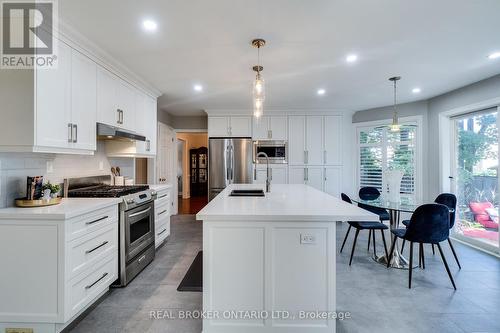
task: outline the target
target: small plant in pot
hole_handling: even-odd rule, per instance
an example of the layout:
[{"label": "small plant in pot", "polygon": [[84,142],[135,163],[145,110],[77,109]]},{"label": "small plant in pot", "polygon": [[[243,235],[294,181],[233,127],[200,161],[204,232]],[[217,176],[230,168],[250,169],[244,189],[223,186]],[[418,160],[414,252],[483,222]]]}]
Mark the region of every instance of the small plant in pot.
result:
[{"label": "small plant in pot", "polygon": [[58,184],[52,184],[49,182],[47,182],[47,183],[43,185],[44,198],[55,198],[57,197],[60,190],[60,185]]}]

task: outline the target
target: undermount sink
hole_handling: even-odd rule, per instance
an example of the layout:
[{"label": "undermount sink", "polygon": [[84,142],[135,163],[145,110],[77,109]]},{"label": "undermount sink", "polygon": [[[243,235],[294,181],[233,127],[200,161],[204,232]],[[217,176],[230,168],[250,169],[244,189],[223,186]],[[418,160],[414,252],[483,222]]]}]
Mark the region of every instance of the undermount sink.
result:
[{"label": "undermount sink", "polygon": [[260,189],[238,189],[236,190],[232,190],[230,194],[230,196],[250,197],[265,197],[264,190]]}]

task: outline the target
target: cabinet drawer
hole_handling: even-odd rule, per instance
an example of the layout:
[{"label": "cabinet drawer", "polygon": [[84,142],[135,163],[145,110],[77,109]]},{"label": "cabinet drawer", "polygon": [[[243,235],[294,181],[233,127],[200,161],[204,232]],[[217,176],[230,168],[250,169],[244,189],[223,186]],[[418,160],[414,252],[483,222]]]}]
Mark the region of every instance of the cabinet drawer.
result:
[{"label": "cabinet drawer", "polygon": [[118,267],[117,256],[113,255],[98,263],[93,271],[88,274],[81,275],[71,280],[68,287],[69,305],[69,317],[73,316],[95,299],[98,295],[108,289],[112,282],[116,280]]},{"label": "cabinet drawer", "polygon": [[118,222],[118,204],[110,207],[87,214],[77,217],[68,221],[69,224],[67,242],[83,236],[89,233],[97,230],[109,224]]},{"label": "cabinet drawer", "polygon": [[155,220],[155,231],[157,231],[164,226],[164,225],[169,224],[170,216],[166,215],[164,216],[159,218]]},{"label": "cabinet drawer", "polygon": [[169,204],[170,200],[170,195],[167,191],[166,193],[158,194],[158,196],[156,200],[155,201],[155,205],[158,205]]},{"label": "cabinet drawer", "polygon": [[118,230],[118,224],[114,223],[103,228],[72,241],[68,246],[69,260],[69,271],[67,275],[68,280],[74,277],[92,267],[95,263],[112,254],[117,256]]}]

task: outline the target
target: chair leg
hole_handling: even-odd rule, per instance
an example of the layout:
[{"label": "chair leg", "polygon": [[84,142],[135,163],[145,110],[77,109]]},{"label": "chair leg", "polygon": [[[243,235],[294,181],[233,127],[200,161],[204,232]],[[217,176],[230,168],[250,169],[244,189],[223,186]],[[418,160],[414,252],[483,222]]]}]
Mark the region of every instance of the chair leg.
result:
[{"label": "chair leg", "polygon": [[419,247],[418,254],[419,260],[418,267],[421,268],[422,266],[422,254],[421,247],[422,247],[421,243],[419,243]]},{"label": "chair leg", "polygon": [[388,258],[388,254],[387,249],[385,237],[384,230],[381,230],[382,240],[383,240],[384,250],[386,258]]},{"label": "chair leg", "polygon": [[388,258],[387,259],[387,268],[391,267],[390,266],[390,263],[392,258],[395,247],[396,241],[398,239],[394,238],[393,243],[392,241],[391,247]]},{"label": "chair leg", "polygon": [[422,269],[425,269],[425,261],[424,248],[423,243],[420,243],[420,252],[422,265]]},{"label": "chair leg", "polygon": [[432,245],[432,250],[434,256],[435,254],[435,248],[433,243]]},{"label": "chair leg", "polygon": [[447,262],[440,245],[441,244],[437,243],[438,249],[442,258],[444,264],[447,272],[454,288],[456,291],[456,286],[454,280],[452,276]]},{"label": "chair leg", "polygon": [[373,243],[373,248],[375,258],[377,256],[376,251],[376,247],[375,234],[375,230],[372,231]]},{"label": "chair leg", "polygon": [[458,265],[459,269],[461,269],[461,266],[457,255],[450,239],[448,237],[448,242],[449,244],[456,261]]},{"label": "chair leg", "polygon": [[370,245],[372,234],[372,230],[369,230],[368,240],[368,244],[367,251],[371,250],[370,249]]},{"label": "chair leg", "polygon": [[351,253],[349,264],[350,267],[352,262],[353,256],[355,249],[356,244],[358,235],[360,231],[359,229],[356,229],[355,237],[354,240]]},{"label": "chair leg", "polygon": [[342,252],[342,251],[346,242],[347,239],[350,231],[352,227],[350,224],[346,234],[341,247],[340,252],[341,254]]},{"label": "chair leg", "polygon": [[409,282],[408,286],[410,290],[411,288],[412,277],[413,255],[413,242],[410,242],[410,249],[409,266]]},{"label": "chair leg", "polygon": [[405,239],[402,240],[402,244],[401,248],[400,253],[403,254],[403,252],[405,244]]}]

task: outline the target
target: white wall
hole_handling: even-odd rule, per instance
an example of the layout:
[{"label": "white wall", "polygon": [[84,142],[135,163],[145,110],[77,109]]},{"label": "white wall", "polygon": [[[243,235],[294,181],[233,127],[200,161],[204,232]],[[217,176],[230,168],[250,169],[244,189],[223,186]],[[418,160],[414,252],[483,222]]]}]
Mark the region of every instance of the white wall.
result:
[{"label": "white wall", "polygon": [[[24,197],[26,193],[26,176],[44,175],[44,181],[49,181],[53,183],[62,183],[64,178],[73,177],[79,177],[110,174],[110,169],[111,165],[120,166],[122,174],[128,177],[134,177],[134,158],[118,158],[108,159],[104,151],[104,146],[102,142],[98,142],[98,149],[93,156],[69,155],[40,154],[30,153],[0,153],[0,208],[12,206],[14,198]],[[51,162],[53,166],[53,172],[47,173],[47,162]],[[103,170],[99,169],[99,162],[103,162]]]}]

